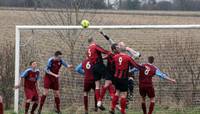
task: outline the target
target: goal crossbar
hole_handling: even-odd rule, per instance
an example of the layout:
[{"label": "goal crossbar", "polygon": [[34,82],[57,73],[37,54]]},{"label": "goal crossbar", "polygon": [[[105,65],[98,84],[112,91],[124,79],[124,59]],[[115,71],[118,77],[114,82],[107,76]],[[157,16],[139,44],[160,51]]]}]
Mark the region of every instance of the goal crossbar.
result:
[{"label": "goal crossbar", "polygon": [[[82,26],[68,26],[50,25],[17,25],[15,29],[16,29],[15,38],[15,85],[19,84],[18,83],[19,77],[20,57],[20,31],[27,30],[56,30],[79,29],[83,29]],[[94,26],[90,26],[85,30],[90,29],[125,29],[200,29],[200,25],[192,24],[190,25],[110,25],[100,26],[102,25]],[[19,89],[17,89],[15,90],[14,99],[14,112],[16,112],[18,114],[19,98]]]},{"label": "goal crossbar", "polygon": [[[196,29],[200,28],[200,25],[192,24],[190,25],[109,25],[103,26],[99,25],[95,26],[90,26],[86,29],[100,29],[98,28],[107,29],[191,29],[191,28],[193,29],[198,28]],[[65,29],[63,30],[68,29],[83,29],[83,27],[81,26],[65,26],[53,25],[55,26],[51,25],[43,25],[45,26],[39,25],[40,26],[36,25],[22,25],[18,26],[17,24],[16,28],[22,30],[50,30],[55,29],[60,30]]]}]

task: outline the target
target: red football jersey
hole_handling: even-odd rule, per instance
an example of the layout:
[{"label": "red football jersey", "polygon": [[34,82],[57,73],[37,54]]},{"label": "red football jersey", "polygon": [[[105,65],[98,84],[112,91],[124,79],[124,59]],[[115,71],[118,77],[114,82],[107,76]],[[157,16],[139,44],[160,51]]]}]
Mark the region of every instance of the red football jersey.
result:
[{"label": "red football jersey", "polygon": [[39,70],[33,71],[32,69],[28,69],[23,73],[25,74],[21,77],[24,77],[24,87],[27,88],[32,88],[30,89],[35,88],[36,88],[36,84],[39,77]]},{"label": "red football jersey", "polygon": [[134,61],[130,56],[124,53],[120,53],[118,54],[117,54],[113,57],[115,65],[115,77],[120,78],[128,78],[129,67],[132,66],[136,67],[140,69],[141,66]]},{"label": "red football jersey", "polygon": [[87,50],[87,56],[89,59],[91,63],[91,64],[102,63],[103,63],[102,54],[101,56],[102,52],[104,54],[109,54],[110,52],[104,49],[98,45],[94,43],[90,45],[89,46]]},{"label": "red football jersey", "polygon": [[89,60],[90,59],[87,59],[82,62],[82,67],[84,71],[85,78],[83,79],[86,81],[93,81],[94,79],[91,69],[92,66]]},{"label": "red football jersey", "polygon": [[52,59],[51,57],[48,61],[47,68],[47,70],[49,70],[54,73],[57,74],[59,74],[59,71],[62,65],[62,60],[57,60],[52,57]]},{"label": "red football jersey", "polygon": [[157,68],[153,65],[149,64],[145,64],[141,65],[143,66],[147,69],[144,69],[140,70],[139,77],[139,85],[142,86],[146,86],[144,87],[149,86],[147,87],[152,86],[153,86],[152,79],[152,78],[156,73]]}]

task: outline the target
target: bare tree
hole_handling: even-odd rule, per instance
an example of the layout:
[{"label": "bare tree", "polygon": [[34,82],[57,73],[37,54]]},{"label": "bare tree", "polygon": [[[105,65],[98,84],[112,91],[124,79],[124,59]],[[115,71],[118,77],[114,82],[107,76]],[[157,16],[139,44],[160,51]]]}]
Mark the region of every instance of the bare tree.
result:
[{"label": "bare tree", "polygon": [[1,45],[0,58],[0,63],[1,61],[0,70],[1,68],[0,73],[1,73],[0,78],[0,86],[1,84],[0,89],[1,95],[2,95],[4,100],[6,101],[5,104],[5,108],[7,109],[11,107],[13,95],[13,89],[12,91],[13,86],[14,74],[14,46],[9,44],[11,44],[11,43],[7,41],[6,42],[2,47]]},{"label": "bare tree", "polygon": [[[96,10],[93,10],[92,13],[88,10],[80,9],[85,6],[83,5],[88,5],[92,4],[92,2],[81,0],[76,0],[72,2],[72,0],[70,3],[66,1],[66,7],[64,8],[60,8],[48,9],[46,8],[41,4],[42,7],[39,12],[36,12],[30,13],[30,15],[34,21],[35,24],[40,25],[80,25],[82,19],[87,19],[92,23],[101,23],[101,20],[98,21],[96,17],[95,19]],[[81,61],[85,55],[85,48],[86,42],[81,39],[82,36],[86,38],[83,39],[87,39],[87,37],[91,37],[95,32],[93,31],[87,30],[86,29],[87,33],[85,31],[81,30],[54,30],[49,33],[54,35],[52,36],[48,36],[49,38],[54,37],[54,39],[50,41],[55,44],[61,49],[67,50],[70,53],[65,57],[69,58],[68,60],[70,63],[75,65]],[[77,89],[73,89],[76,88],[80,88],[80,87],[82,83],[78,83],[76,82],[81,82],[81,79],[76,77],[75,73],[73,72],[66,72],[68,73],[64,73],[64,75],[69,75],[69,76],[66,80],[62,80],[61,83],[66,83],[66,81],[70,83],[67,84],[67,88],[65,88],[61,91],[65,91],[71,95],[70,97],[66,98],[62,101],[68,101],[67,104],[73,104],[78,102],[78,103],[83,99],[78,99],[76,98],[77,94]],[[88,16],[89,12],[92,15]],[[84,35],[87,34],[87,36]],[[62,45],[59,44],[62,43]]]},{"label": "bare tree", "polygon": [[[180,42],[177,37],[174,38],[166,42],[165,44],[161,44],[160,48],[158,50],[159,54],[162,59],[162,61],[165,61],[165,65],[169,67],[167,68],[170,73],[170,76],[175,76],[177,80],[176,89],[175,87],[174,93],[176,100],[176,104],[179,105],[180,101],[184,101],[185,105],[191,105],[193,101],[194,94],[199,91],[197,87],[198,85],[199,87],[200,75],[200,66],[198,60],[200,51],[198,49],[198,42],[195,42],[196,40],[190,37],[185,40],[183,41],[185,42]],[[192,96],[190,97],[187,96]]]}]

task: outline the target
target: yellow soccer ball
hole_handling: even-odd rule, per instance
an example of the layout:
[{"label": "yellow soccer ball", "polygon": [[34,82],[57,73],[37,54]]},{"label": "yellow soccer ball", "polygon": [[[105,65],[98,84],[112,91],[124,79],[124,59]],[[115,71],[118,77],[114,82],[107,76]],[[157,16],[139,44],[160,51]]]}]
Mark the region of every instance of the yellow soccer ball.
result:
[{"label": "yellow soccer ball", "polygon": [[85,19],[81,21],[81,26],[84,28],[88,28],[90,24],[88,20]]}]

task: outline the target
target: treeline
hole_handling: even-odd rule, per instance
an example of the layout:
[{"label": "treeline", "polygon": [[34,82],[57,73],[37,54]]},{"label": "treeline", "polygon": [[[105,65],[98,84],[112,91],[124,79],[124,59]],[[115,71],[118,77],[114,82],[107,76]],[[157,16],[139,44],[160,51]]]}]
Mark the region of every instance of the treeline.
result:
[{"label": "treeline", "polygon": [[155,0],[0,0],[0,6],[21,7],[25,7],[44,8],[71,8],[78,7],[84,9],[114,9],[133,10],[175,10],[194,11],[199,11],[200,9],[200,0]]},{"label": "treeline", "polygon": [[119,5],[118,9],[123,9],[132,10],[136,9],[137,10],[176,10],[193,11],[199,11],[200,9],[200,0],[117,0]]},{"label": "treeline", "polygon": [[6,6],[10,7],[8,6],[15,7],[26,7],[43,8],[71,8],[78,7],[84,9],[105,9],[106,7],[106,5],[104,1],[102,0],[0,0],[0,6]]}]

